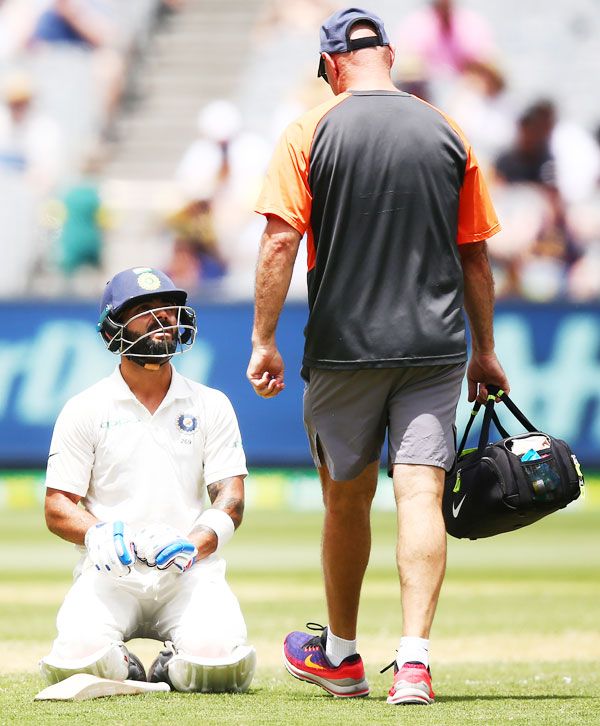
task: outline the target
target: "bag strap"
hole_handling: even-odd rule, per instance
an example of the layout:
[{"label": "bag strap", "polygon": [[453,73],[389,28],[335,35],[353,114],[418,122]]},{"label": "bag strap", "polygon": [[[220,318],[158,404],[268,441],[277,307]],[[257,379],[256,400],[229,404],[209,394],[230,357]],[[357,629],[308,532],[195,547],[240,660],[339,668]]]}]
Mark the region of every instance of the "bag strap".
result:
[{"label": "bag strap", "polygon": [[[487,444],[487,439],[489,435],[490,420],[492,419],[501,436],[508,438],[509,434],[500,423],[493,407],[493,403],[495,399],[494,395],[490,395],[485,406],[485,410],[484,421],[482,425],[482,433],[484,442],[482,446],[482,437],[481,435],[477,449],[481,451]],[[470,431],[474,421],[482,405],[479,401],[476,401],[471,411],[470,416],[457,451],[457,457],[460,457],[465,446]],[[501,391],[499,395],[503,395]]]},{"label": "bag strap", "polygon": [[496,397],[494,393],[489,393],[488,398],[485,404],[485,410],[477,449],[480,454],[487,445],[489,440],[490,425],[494,414],[494,408]]},{"label": "bag strap", "polygon": [[[492,384],[487,384],[488,398],[485,404],[485,412],[478,444],[477,449],[481,453],[487,444],[489,437],[490,426],[492,422],[500,434],[504,438],[509,438],[510,434],[501,424],[494,407],[497,397],[505,404],[508,409],[519,422],[530,432],[536,432],[537,428],[529,421],[516,405],[500,387]],[[473,423],[482,405],[480,402],[476,401],[473,407],[457,452],[457,459],[462,454],[470,431]]]},{"label": "bag strap", "polygon": [[[501,392],[498,386],[488,385],[488,391],[494,395],[501,395],[501,399],[508,409],[519,422],[531,433],[537,432],[538,430],[509,397],[508,394]],[[494,393],[495,390],[499,393]]]},{"label": "bag strap", "polygon": [[469,419],[467,423],[460,443],[457,452],[457,458],[459,458],[464,448],[471,428],[476,416],[479,411],[481,407],[481,402],[476,401],[471,411]]},{"label": "bag strap", "polygon": [[492,414],[492,421],[494,425],[502,437],[505,439],[510,437],[510,435],[506,429],[502,425],[496,412],[496,410],[494,407]]}]

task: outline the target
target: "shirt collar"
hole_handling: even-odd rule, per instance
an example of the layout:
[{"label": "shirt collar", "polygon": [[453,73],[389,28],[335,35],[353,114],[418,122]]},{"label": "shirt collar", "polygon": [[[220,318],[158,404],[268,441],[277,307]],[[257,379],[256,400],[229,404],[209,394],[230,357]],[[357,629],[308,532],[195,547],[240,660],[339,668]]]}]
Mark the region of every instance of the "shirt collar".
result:
[{"label": "shirt collar", "polygon": [[[189,397],[192,392],[190,385],[184,377],[172,366],[172,377],[170,386],[161,404],[162,408],[177,399],[181,399]],[[139,402],[123,378],[121,373],[119,364],[118,363],[109,379],[114,389],[114,397],[119,400],[133,400]]]},{"label": "shirt collar", "polygon": [[172,376],[171,383],[164,400],[163,401],[163,405],[168,405],[172,400],[188,398],[192,393],[191,387],[186,379],[172,366]]},{"label": "shirt collar", "polygon": [[132,399],[137,400],[132,392],[124,380],[121,373],[119,364],[118,363],[109,379],[114,390],[114,397],[119,400],[123,400]]}]

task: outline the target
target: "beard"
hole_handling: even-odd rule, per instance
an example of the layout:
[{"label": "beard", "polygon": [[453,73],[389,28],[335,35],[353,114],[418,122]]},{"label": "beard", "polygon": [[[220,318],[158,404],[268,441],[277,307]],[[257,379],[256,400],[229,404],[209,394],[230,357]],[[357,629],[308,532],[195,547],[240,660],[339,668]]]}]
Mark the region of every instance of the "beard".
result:
[{"label": "beard", "polygon": [[[161,366],[168,362],[177,350],[177,341],[175,337],[170,338],[166,337],[161,340],[154,340],[147,332],[142,334],[135,334],[128,331],[128,336],[131,341],[135,341],[124,356],[143,367],[148,364],[157,364]],[[161,330],[158,327],[152,330]],[[171,330],[172,333],[176,332]]]}]

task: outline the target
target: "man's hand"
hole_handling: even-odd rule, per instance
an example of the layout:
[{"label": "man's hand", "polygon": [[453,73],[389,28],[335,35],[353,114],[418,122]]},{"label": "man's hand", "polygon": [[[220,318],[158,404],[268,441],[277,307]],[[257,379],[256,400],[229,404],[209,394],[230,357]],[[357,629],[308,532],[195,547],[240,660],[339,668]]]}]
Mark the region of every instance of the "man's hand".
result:
[{"label": "man's hand", "polygon": [[260,396],[264,398],[271,398],[279,394],[285,386],[284,381],[284,365],[282,357],[274,344],[272,345],[254,345],[251,357],[247,371],[247,377],[255,392]]},{"label": "man's hand", "polygon": [[84,540],[90,559],[98,571],[116,578],[128,575],[135,560],[132,535],[127,525],[120,521],[102,522],[91,527],[87,531]]},{"label": "man's hand", "polygon": [[139,560],[151,567],[156,567],[160,570],[164,570],[172,566],[179,572],[186,572],[194,563],[197,552],[195,545],[170,525],[162,524],[152,524],[144,527],[135,534],[134,542],[135,554]]},{"label": "man's hand", "polygon": [[495,384],[508,394],[510,391],[510,386],[505,373],[494,352],[485,354],[481,353],[473,352],[470,359],[467,370],[468,392],[468,399],[471,403],[477,399],[481,404],[487,401],[488,392],[486,384]]}]

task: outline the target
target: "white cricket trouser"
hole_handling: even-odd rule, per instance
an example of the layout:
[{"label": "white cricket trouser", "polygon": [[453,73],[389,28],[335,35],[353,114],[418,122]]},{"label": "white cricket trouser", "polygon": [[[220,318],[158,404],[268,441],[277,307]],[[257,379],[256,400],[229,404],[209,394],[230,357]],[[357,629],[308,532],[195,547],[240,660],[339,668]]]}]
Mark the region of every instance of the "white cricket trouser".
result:
[{"label": "white cricket trouser", "polygon": [[54,662],[70,662],[86,658],[110,644],[141,637],[173,641],[176,647],[194,656],[211,658],[228,656],[236,646],[245,644],[247,635],[246,627],[237,599],[225,581],[225,560],[209,563],[199,563],[184,573],[155,570],[139,564],[128,576],[116,579],[88,568],[77,578],[66,596],[57,616],[58,634],[49,657]]}]

